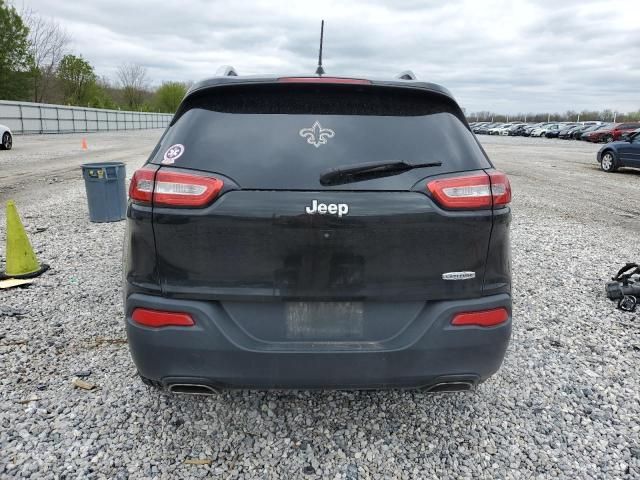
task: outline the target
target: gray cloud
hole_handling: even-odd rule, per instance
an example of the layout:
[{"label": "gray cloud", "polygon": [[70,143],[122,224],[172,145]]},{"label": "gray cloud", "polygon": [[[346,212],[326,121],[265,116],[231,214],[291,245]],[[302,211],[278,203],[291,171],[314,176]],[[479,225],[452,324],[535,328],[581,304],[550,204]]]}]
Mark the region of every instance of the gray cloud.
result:
[{"label": "gray cloud", "polygon": [[197,80],[212,75],[220,64],[233,64],[241,73],[312,73],[315,67],[320,18],[326,18],[325,69],[331,74],[389,77],[404,69],[412,69],[420,78],[447,86],[468,111],[493,110],[507,113],[611,108],[623,111],[640,110],[640,2],[621,0],[525,0],[509,2],[494,0],[465,0],[446,2],[439,0],[372,0],[305,2],[170,0],[163,1],[95,0],[84,2],[54,2],[48,0],[23,0],[26,6],[59,20],[74,37],[73,50],[91,61],[99,74],[114,78],[119,63],[133,62],[145,65],[154,84],[167,80]]}]

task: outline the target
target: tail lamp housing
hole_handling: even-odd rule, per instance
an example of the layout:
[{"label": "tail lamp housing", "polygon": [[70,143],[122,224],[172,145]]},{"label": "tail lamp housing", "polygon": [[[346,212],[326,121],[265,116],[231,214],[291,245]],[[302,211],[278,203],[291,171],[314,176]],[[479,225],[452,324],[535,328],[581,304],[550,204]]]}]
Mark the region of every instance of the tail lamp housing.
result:
[{"label": "tail lamp housing", "polygon": [[500,208],[507,206],[511,200],[511,187],[506,174],[498,171],[491,171],[477,174],[451,177],[433,180],[427,183],[427,189],[438,204],[444,208],[455,210],[466,210]]},{"label": "tail lamp housing", "polygon": [[156,206],[179,207],[187,207],[200,208],[208,205],[217,197],[224,185],[223,180],[213,177],[208,177],[163,169],[157,170],[153,167],[143,167],[134,173],[129,190],[130,199],[135,203],[146,204],[152,204]]}]

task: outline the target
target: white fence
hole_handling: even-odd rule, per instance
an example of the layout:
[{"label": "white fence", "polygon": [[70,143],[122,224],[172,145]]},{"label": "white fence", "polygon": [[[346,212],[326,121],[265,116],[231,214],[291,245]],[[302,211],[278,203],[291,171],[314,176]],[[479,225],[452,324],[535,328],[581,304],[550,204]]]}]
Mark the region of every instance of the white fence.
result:
[{"label": "white fence", "polygon": [[169,124],[173,115],[167,114],[110,110],[35,103],[7,101],[0,100],[0,124],[6,125],[16,134],[67,133],[164,128]]}]

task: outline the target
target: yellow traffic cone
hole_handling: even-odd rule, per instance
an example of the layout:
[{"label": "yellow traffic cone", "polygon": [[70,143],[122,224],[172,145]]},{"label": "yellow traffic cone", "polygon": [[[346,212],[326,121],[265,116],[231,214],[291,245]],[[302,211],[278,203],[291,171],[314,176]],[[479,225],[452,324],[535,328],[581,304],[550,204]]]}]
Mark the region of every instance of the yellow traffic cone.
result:
[{"label": "yellow traffic cone", "polygon": [[37,276],[49,269],[48,265],[39,263],[24,229],[24,227],[20,219],[14,201],[8,201],[6,207],[6,221],[7,225],[6,236],[6,271],[0,274],[0,278],[29,278]]}]

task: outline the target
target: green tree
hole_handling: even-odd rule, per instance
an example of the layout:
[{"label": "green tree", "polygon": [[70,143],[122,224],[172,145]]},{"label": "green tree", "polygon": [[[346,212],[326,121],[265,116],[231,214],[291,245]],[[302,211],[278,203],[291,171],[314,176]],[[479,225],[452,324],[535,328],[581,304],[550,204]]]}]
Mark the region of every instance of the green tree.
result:
[{"label": "green tree", "polygon": [[58,68],[58,77],[61,83],[64,97],[64,102],[68,104],[86,106],[91,100],[92,93],[95,93],[95,86],[97,78],[92,66],[85,60],[81,56],[77,57],[73,55],[65,55],[62,59]]},{"label": "green tree", "polygon": [[93,83],[88,90],[88,99],[89,99],[87,104],[89,107],[107,109],[116,109],[117,105],[107,91],[107,87],[99,81]]},{"label": "green tree", "polygon": [[168,113],[174,113],[177,109],[187,90],[187,84],[176,82],[165,82],[155,93],[154,104],[157,111]]},{"label": "green tree", "polygon": [[28,29],[15,9],[4,1],[0,0],[0,99],[21,99],[28,96],[28,72],[33,62],[29,52]]}]

